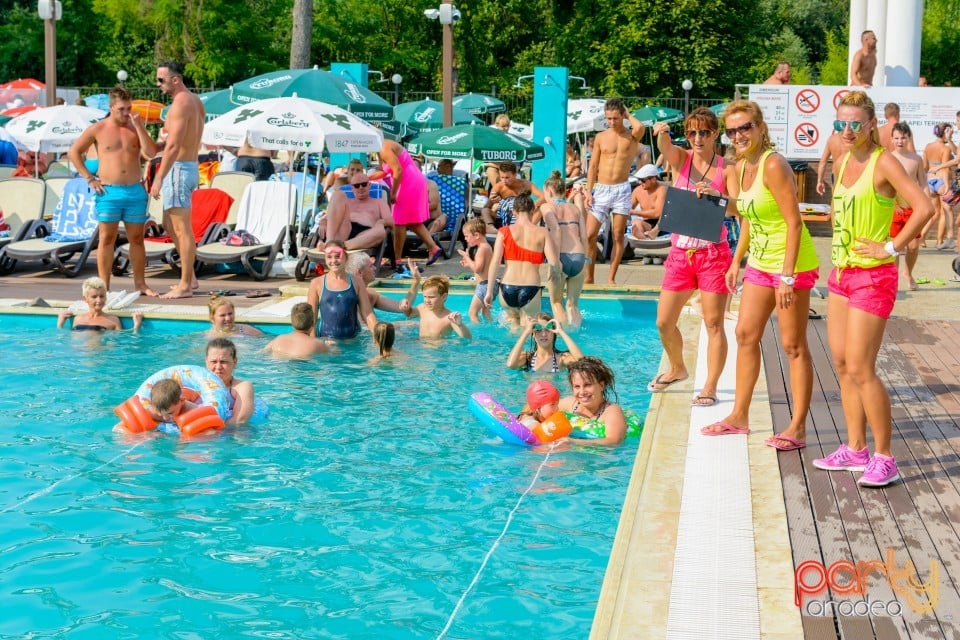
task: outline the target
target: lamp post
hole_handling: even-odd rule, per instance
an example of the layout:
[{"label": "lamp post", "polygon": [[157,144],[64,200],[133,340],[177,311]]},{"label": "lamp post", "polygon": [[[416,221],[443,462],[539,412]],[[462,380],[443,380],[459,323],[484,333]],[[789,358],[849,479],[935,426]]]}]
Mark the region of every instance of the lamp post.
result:
[{"label": "lamp post", "polygon": [[45,29],[45,72],[46,94],[46,106],[53,106],[56,102],[56,21],[62,17],[62,6],[60,0],[38,0],[38,15],[44,21]]},{"label": "lamp post", "polygon": [[401,74],[396,73],[391,76],[391,81],[394,86],[394,100],[393,102],[395,106],[399,103],[399,88],[401,83],[403,79]]},{"label": "lamp post", "polygon": [[461,12],[454,7],[451,0],[444,0],[437,9],[426,9],[423,14],[430,19],[439,19],[442,26],[442,86],[443,118],[444,128],[452,125],[453,73],[453,42],[452,25],[461,18]]},{"label": "lamp post", "polygon": [[682,86],[685,95],[684,110],[685,115],[689,115],[689,94],[693,87],[693,82],[687,78],[682,81]]},{"label": "lamp post", "polygon": [[117,72],[116,76],[121,86],[121,87],[125,87],[125,82],[128,78],[128,74],[126,70],[121,69]]}]

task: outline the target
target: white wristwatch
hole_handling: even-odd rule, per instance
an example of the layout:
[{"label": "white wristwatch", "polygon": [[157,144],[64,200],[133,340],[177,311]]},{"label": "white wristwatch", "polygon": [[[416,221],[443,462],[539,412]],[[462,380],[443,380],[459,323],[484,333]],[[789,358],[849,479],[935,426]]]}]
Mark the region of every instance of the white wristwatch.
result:
[{"label": "white wristwatch", "polygon": [[781,282],[789,286],[794,286],[795,282],[795,277],[792,275],[787,275],[781,274],[779,277]]},{"label": "white wristwatch", "polygon": [[900,255],[898,251],[896,250],[894,242],[892,240],[885,243],[884,249],[889,255],[894,257]]}]

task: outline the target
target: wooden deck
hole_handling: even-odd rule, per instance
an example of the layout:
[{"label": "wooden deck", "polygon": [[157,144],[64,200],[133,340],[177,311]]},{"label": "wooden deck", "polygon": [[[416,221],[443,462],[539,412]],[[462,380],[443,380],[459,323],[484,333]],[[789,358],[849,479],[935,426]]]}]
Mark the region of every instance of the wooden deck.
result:
[{"label": "wooden deck", "polygon": [[[929,595],[917,594],[919,586],[901,577],[888,584],[883,567],[862,568],[866,579],[864,594],[838,593],[832,586],[817,594],[804,596],[801,610],[806,639],[960,639],[960,428],[960,322],[894,319],[888,323],[887,335],[878,360],[878,369],[892,399],[894,427],[892,447],[903,481],[882,489],[861,488],[855,483],[860,474],[817,470],[811,460],[832,453],[845,439],[845,423],[841,407],[838,381],[831,361],[824,319],[809,322],[808,339],[814,363],[814,388],[807,433],[807,449],[778,454],[795,568],[805,561],[814,561],[828,567],[839,561],[857,563],[894,560],[895,568],[915,567],[918,581],[929,584]],[[780,347],[775,318],[762,345],[774,426],[789,423],[790,399],[787,363]],[[841,570],[832,584],[842,587],[851,583],[852,571]],[[845,602],[838,614],[831,610],[821,613],[823,601]],[[854,604],[865,600],[874,603],[868,615],[860,615]],[[812,585],[819,579],[815,568],[805,570],[803,582]],[[926,603],[934,604],[931,612],[917,611]]]}]

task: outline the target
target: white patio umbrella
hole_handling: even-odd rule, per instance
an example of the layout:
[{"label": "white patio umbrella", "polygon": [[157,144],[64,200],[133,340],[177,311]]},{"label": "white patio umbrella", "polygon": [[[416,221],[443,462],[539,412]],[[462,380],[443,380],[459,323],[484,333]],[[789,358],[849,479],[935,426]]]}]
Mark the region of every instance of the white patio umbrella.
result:
[{"label": "white patio umbrella", "polygon": [[[529,125],[520,123],[511,120],[508,132],[514,135],[531,141],[533,137],[533,128]],[[489,125],[493,128],[499,128],[495,125]]]},{"label": "white patio umbrella", "polygon": [[568,101],[567,114],[567,134],[575,134],[606,130],[607,126],[604,108],[605,101],[598,99],[576,99]]},{"label": "white patio umbrella", "polygon": [[66,152],[88,126],[104,118],[108,114],[101,110],[79,105],[57,105],[34,110],[16,117],[6,123],[5,128],[14,138],[18,147],[24,150],[38,152]]},{"label": "white patio umbrella", "polygon": [[[282,150],[319,153],[325,147],[332,152],[378,152],[383,145],[383,134],[379,129],[349,112],[332,105],[294,96],[259,100],[234,109],[206,123],[201,140],[208,145],[241,146],[246,139],[253,148],[269,150]],[[289,230],[284,243],[284,258],[289,256],[290,242]]]}]

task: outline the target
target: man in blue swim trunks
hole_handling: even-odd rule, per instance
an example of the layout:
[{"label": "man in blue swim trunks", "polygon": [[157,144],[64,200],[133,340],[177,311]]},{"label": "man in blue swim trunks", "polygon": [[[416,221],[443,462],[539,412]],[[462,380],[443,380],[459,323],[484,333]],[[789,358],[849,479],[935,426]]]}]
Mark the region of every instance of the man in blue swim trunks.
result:
[{"label": "man in blue swim trunks", "polygon": [[[118,86],[109,91],[109,116],[87,128],[69,150],[68,157],[80,174],[97,194],[95,209],[99,223],[99,242],[97,252],[98,275],[109,287],[119,222],[123,222],[130,245],[130,257],[135,287],[142,294],[152,296],[158,295],[147,286],[145,279],[144,225],[147,220],[148,198],[141,180],[141,156],[148,158],[156,154],[157,147],[138,116],[132,113],[132,97],[128,89]],[[91,173],[83,160],[91,144],[96,146],[99,159],[98,175]]]},{"label": "man in blue swim trunks", "polygon": [[165,62],[158,66],[156,78],[157,86],[173,99],[164,124],[168,134],[159,168],[156,173],[150,195],[155,199],[162,198],[164,214],[164,227],[169,229],[181,258],[181,279],[170,291],[159,297],[168,299],[191,297],[194,289],[198,286],[193,269],[196,247],[191,221],[191,194],[199,185],[198,157],[205,116],[205,111],[201,100],[185,87],[182,66],[176,62]]}]

